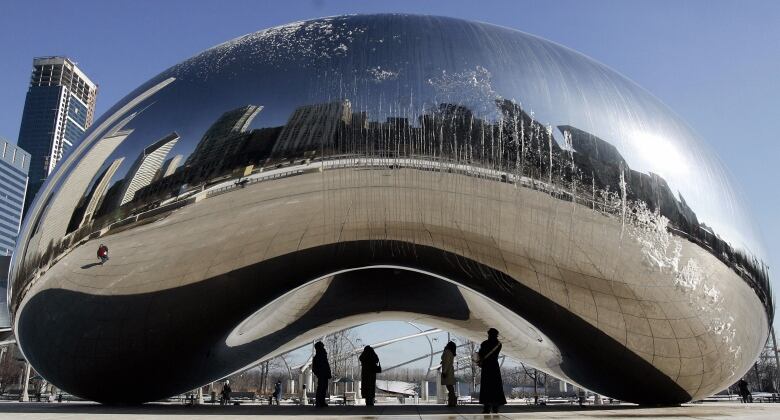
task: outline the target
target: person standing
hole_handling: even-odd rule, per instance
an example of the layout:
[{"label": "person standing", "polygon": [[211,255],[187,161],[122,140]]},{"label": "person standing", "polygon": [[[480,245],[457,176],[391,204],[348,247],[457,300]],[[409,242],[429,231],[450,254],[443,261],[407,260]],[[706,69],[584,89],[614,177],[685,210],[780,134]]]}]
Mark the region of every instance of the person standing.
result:
[{"label": "person standing", "polygon": [[455,382],[454,360],[457,346],[451,341],[446,344],[441,357],[441,384],[446,387],[448,394],[447,407],[457,407],[457,399],[454,388]]},{"label": "person standing", "polygon": [[478,354],[478,364],[481,368],[481,381],[479,402],[484,405],[483,413],[498,413],[499,406],[507,404],[506,403],[498,358],[502,346],[498,338],[498,331],[494,328],[488,329],[488,339],[482,342]]},{"label": "person standing", "polygon": [[230,403],[231,393],[232,391],[228,381],[225,381],[225,383],[222,388],[221,393],[221,404],[224,405],[229,405]]},{"label": "person standing", "polygon": [[381,365],[377,355],[371,346],[367,345],[359,358],[361,365],[361,392],[363,397],[365,398],[366,406],[374,406],[375,401],[376,379],[377,373],[381,373]]},{"label": "person standing", "polygon": [[738,388],[741,399],[743,403],[748,403],[753,401],[750,401],[751,394],[749,390],[748,383],[744,379],[740,379],[738,382]]},{"label": "person standing", "polygon": [[319,341],[314,345],[315,351],[315,355],[313,359],[312,372],[317,378],[317,386],[315,400],[315,407],[326,407],[327,405],[325,398],[328,391],[329,384],[329,380],[332,376],[330,366],[327,357],[327,353],[324,344]]},{"label": "person standing", "polygon": [[281,386],[281,381],[277,381],[274,388],[273,397],[274,402],[275,401],[276,405],[280,405],[280,400],[282,391]]}]

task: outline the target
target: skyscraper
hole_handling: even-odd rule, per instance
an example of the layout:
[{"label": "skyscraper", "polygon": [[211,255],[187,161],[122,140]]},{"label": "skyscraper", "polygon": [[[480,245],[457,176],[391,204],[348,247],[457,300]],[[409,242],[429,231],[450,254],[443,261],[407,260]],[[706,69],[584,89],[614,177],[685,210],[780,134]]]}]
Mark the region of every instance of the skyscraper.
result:
[{"label": "skyscraper", "polygon": [[230,150],[231,140],[235,140],[238,135],[245,133],[252,121],[264,107],[255,105],[247,105],[223,113],[209,128],[203,136],[193,152],[186,161],[186,166],[194,166],[210,160],[219,160]]},{"label": "skyscraper", "polygon": [[0,137],[0,255],[10,255],[14,249],[21,222],[22,212],[25,200],[25,192],[28,181],[28,171],[30,167],[30,154]]},{"label": "skyscraper", "polygon": [[15,246],[20,227],[28,178],[28,173],[30,162],[30,154],[0,137],[0,331],[7,329],[10,325],[6,298],[7,294],[8,269],[12,252]]},{"label": "skyscraper", "polygon": [[166,160],[163,165],[160,169],[155,176],[154,181],[170,176],[178,169],[183,159],[183,155],[179,154],[175,156]]},{"label": "skyscraper", "polygon": [[89,184],[99,172],[101,166],[108,157],[133,131],[127,130],[113,131],[96,143],[84,156],[67,176],[63,183],[59,194],[50,199],[49,207],[38,229],[40,250],[45,250],[47,246],[55,240],[63,237],[68,233],[67,229],[75,208],[88,189]]},{"label": "skyscraper", "polygon": [[150,184],[157,171],[161,168],[168,154],[179,139],[179,135],[175,131],[145,148],[141,153],[127,174],[124,180],[124,189],[121,195],[120,205],[124,205],[132,200],[139,189]]},{"label": "skyscraper", "polygon": [[288,120],[275,144],[272,155],[277,156],[283,153],[289,155],[320,150],[320,148],[330,146],[340,125],[349,125],[352,119],[351,104],[349,100],[342,101],[300,106],[293,113]]},{"label": "skyscraper", "polygon": [[45,180],[66,152],[80,141],[85,132],[93,122],[97,87],[77,66],[75,62],[65,57],[41,57],[33,59],[33,69],[25,103],[19,136],[18,145],[30,153],[29,178],[26,209]]}]

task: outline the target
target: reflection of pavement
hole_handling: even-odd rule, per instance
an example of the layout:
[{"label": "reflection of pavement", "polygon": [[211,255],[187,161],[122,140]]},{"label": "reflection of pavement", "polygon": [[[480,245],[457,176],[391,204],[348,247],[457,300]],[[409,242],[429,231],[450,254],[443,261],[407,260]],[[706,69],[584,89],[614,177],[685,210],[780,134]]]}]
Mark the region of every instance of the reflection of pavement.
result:
[{"label": "reflection of pavement", "polygon": [[[42,276],[32,288],[62,288],[94,294],[136,294],[184,286],[281,255],[325,244],[359,240],[394,240],[430,246],[461,255],[501,271],[592,324],[661,370],[693,396],[716,392],[735,364],[751,363],[749,354],[736,361],[718,333],[707,330],[711,315],[690,304],[690,297],[674,286],[674,274],[646,265],[639,242],[621,232],[621,221],[537,191],[478,177],[408,169],[337,169],[254,184],[191,204],[157,221],[96,239],[76,248]],[[734,341],[744,346],[743,355],[759,348],[764,326],[747,327],[747,319],[764,319],[762,306],[752,290],[731,270],[707,252],[683,240],[682,258],[695,258],[706,276],[725,299],[723,305],[738,327]],[[96,261],[96,249],[102,241],[111,249],[111,260],[102,266],[81,268]],[[273,287],[273,279],[257,278],[264,281]]]},{"label": "reflection of pavement", "polygon": [[[441,405],[379,405],[372,408],[361,406],[338,407],[332,406],[325,409],[297,406],[274,406],[248,405],[224,407],[213,405],[189,407],[176,404],[150,404],[134,407],[114,407],[85,403],[25,403],[5,402],[0,404],[0,420],[11,419],[39,419],[56,420],[62,418],[95,419],[109,417],[116,420],[145,419],[172,417],[237,419],[262,417],[279,419],[296,418],[301,420],[330,418],[357,417],[364,419],[400,418],[407,419],[449,419],[478,420],[492,417],[480,414],[481,406],[470,405],[449,409]],[[583,409],[569,405],[537,407],[509,405],[503,408],[500,415],[491,418],[520,419],[554,418],[559,419],[594,418],[626,419],[639,418],[676,418],[719,419],[725,417],[745,419],[775,419],[780,413],[780,404],[768,404],[706,403],[666,408],[639,408],[635,406],[587,407]]]}]

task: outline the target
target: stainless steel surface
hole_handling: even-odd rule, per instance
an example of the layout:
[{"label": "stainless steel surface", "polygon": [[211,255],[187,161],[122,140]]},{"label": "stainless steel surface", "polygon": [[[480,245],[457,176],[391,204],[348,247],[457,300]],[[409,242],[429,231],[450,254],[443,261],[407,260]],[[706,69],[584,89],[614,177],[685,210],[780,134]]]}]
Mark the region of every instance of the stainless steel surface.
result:
[{"label": "stainless steel surface", "polygon": [[[566,48],[514,30],[447,18],[394,15],[325,18],[268,29],[217,46],[161,73],[108,110],[44,185],[24,222],[11,273],[9,300],[20,346],[37,371],[62,389],[100,401],[147,401],[194,388],[334,330],[375,319],[411,319],[479,339],[490,325],[501,330],[505,352],[555,375],[610,396],[644,403],[677,403],[706,396],[736,381],[750,366],[766,340],[773,307],[759,236],[719,161],[679,118],[644,90],[600,64]],[[111,260],[98,266],[95,251],[100,243],[108,245]]]}]

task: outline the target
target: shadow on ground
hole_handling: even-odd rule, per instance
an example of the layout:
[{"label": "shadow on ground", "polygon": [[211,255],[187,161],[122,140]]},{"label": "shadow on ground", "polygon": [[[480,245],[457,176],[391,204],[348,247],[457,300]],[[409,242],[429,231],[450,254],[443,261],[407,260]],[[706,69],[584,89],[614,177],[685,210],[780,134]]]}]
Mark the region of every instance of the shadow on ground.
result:
[{"label": "shadow on ground", "polygon": [[[312,406],[276,406],[254,405],[224,406],[206,404],[199,406],[154,403],[132,406],[111,406],[94,403],[66,402],[68,403],[10,403],[0,404],[0,414],[13,414],[36,413],[96,415],[151,415],[228,416],[232,415],[245,416],[255,415],[282,416],[386,416],[412,415],[417,416],[440,415],[473,415],[481,413],[482,407],[475,405],[460,406],[454,409],[439,405],[381,405],[373,407],[357,406],[330,406],[326,408],[316,408]],[[588,416],[588,412],[598,412],[599,417],[610,416],[606,411],[621,417],[632,417],[631,412],[639,407],[629,405],[615,406],[587,406],[582,408],[571,405],[539,406],[509,405],[503,407],[500,414],[565,413]],[[637,417],[648,416],[637,412]],[[660,417],[657,413],[651,417]]]},{"label": "shadow on ground", "polygon": [[81,266],[81,269],[88,269],[92,267],[102,265],[102,263],[98,262],[94,263],[92,263]]}]

